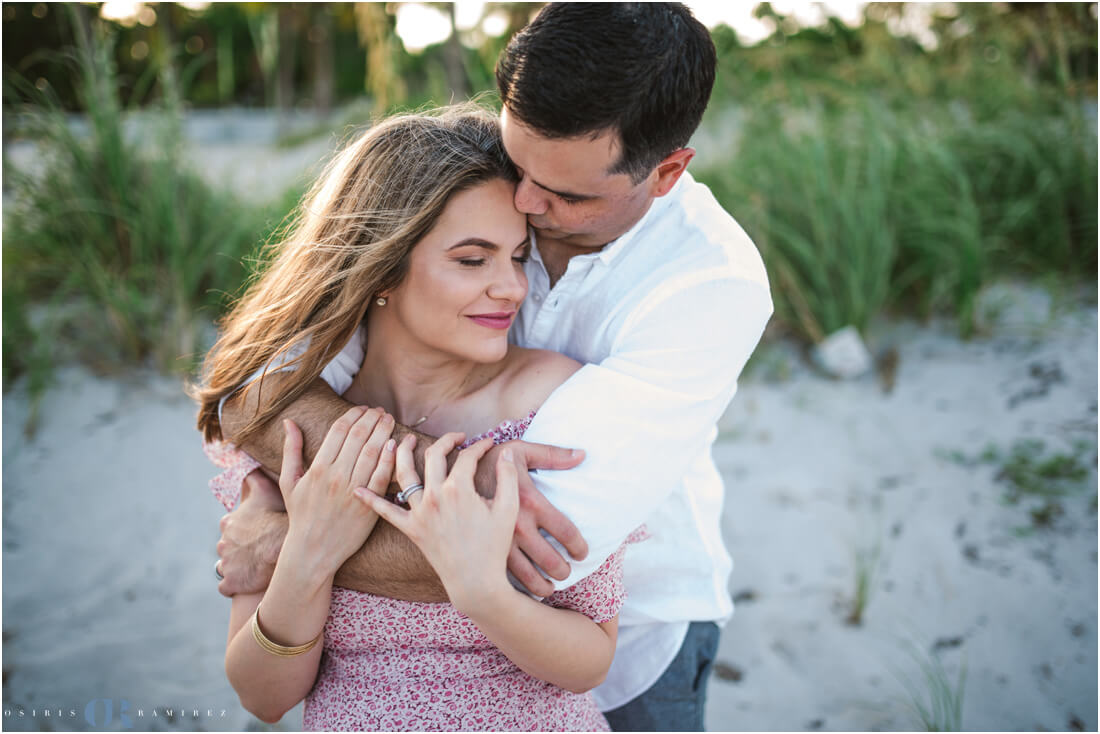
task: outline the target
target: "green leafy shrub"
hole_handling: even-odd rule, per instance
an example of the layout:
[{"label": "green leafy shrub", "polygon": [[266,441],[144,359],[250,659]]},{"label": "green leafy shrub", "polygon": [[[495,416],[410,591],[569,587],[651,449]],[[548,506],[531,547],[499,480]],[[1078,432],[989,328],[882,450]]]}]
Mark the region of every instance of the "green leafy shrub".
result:
[{"label": "green leafy shrub", "polygon": [[[113,61],[112,38],[99,30],[95,35],[77,32],[77,46],[66,59],[72,68],[81,104],[87,114],[87,132],[76,130],[55,98],[16,76],[7,78],[8,112],[18,115],[20,131],[36,143],[36,164],[23,171],[5,162],[5,176],[13,202],[5,208],[4,274],[6,347],[9,326],[35,346],[23,351],[4,349],[5,379],[32,367],[26,355],[35,354],[37,371],[46,352],[54,359],[75,356],[100,367],[147,362],[166,370],[185,371],[193,366],[200,344],[199,332],[247,275],[242,261],[259,241],[265,213],[242,204],[228,192],[214,190],[189,169],[181,138],[172,70],[166,65],[159,74],[165,101],[148,111],[138,134],[128,134]],[[25,315],[31,303],[51,303],[52,307],[33,329]]]}]

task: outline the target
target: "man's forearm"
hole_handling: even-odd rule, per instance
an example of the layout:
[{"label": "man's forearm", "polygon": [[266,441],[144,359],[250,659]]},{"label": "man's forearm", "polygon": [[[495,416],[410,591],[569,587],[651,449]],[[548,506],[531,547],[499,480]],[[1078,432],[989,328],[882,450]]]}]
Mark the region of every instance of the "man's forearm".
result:
[{"label": "man's forearm", "polygon": [[261,389],[242,390],[227,400],[223,408],[221,422],[223,435],[259,461],[270,476],[277,477],[280,471],[285,434],[282,422],[286,418],[294,421],[303,434],[303,456],[306,466],[310,464],[332,424],[353,405],[338,395],[321,379],[315,380],[297,400],[243,441],[237,440],[237,435],[259,410],[281,393],[282,384],[291,373],[275,373],[267,376]]},{"label": "man's forearm", "polygon": [[[362,548],[345,562],[336,576],[336,584],[347,588],[410,601],[446,601],[446,596],[436,574],[415,545],[390,525],[380,521]],[[283,419],[293,420],[303,433],[303,451],[307,463],[312,460],[332,423],[347,411],[351,404],[333,392],[323,380],[318,379],[291,405],[239,445],[260,462],[268,473],[277,478],[281,465],[284,440]],[[259,407],[261,400],[279,394],[283,373],[267,376],[263,389],[241,393],[226,402],[222,416],[223,434],[232,441],[235,432],[244,426]],[[434,439],[425,436],[417,442],[418,469],[422,470],[422,452]],[[393,436],[398,439],[409,430],[397,425]]]},{"label": "man's forearm", "polygon": [[435,572],[414,543],[394,527],[380,518],[368,540],[360,550],[346,561],[337,572],[333,583],[339,586],[390,598],[418,602],[447,602],[449,597]]}]

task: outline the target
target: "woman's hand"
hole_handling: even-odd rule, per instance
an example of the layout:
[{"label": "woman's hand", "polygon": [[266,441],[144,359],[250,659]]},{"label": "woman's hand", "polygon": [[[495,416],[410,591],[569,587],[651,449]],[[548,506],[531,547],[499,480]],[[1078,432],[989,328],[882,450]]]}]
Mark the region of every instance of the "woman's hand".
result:
[{"label": "woman's hand", "polygon": [[395,420],[381,409],[351,408],[332,425],[308,471],[302,472],[302,433],[292,421],[283,421],[286,432],[280,484],[289,519],[289,528],[283,550],[291,548],[319,572],[332,576],[343,562],[363,545],[378,518],[358,497],[356,492],[383,496],[391,480],[395,462],[394,440],[390,439]]},{"label": "woman's hand", "polygon": [[[501,593],[514,593],[507,581],[505,569],[518,511],[517,475],[510,450],[504,449],[497,463],[497,491],[493,501],[478,496],[473,479],[479,459],[494,446],[491,438],[484,439],[461,451],[448,475],[447,456],[464,439],[462,433],[447,433],[426,450],[424,457],[424,490],[414,493],[409,499],[410,510],[405,510],[377,496],[366,494],[360,496],[373,510],[415,542],[440,578],[453,605],[468,616],[475,617]],[[413,460],[414,435],[409,434],[397,449],[396,475],[400,486],[404,488],[420,483]]]}]

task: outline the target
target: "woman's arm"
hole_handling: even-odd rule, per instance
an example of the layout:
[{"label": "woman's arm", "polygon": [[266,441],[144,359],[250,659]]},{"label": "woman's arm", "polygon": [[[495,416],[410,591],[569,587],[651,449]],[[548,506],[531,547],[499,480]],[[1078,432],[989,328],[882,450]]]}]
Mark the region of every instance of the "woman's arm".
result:
[{"label": "woman's arm", "polygon": [[[370,541],[346,562],[337,574],[336,585],[383,596],[413,601],[436,602],[447,600],[441,583],[416,547],[401,533],[383,524],[373,532]],[[510,571],[534,592],[544,596],[553,592],[553,585],[535,571],[527,557],[533,558],[554,578],[566,578],[570,567],[536,530],[540,527],[548,529],[568,550],[573,559],[585,557],[588,548],[571,522],[537,494],[526,472],[521,479],[527,499],[517,527],[517,549],[510,559]],[[222,570],[226,579],[219,587],[225,595],[262,590],[270,579],[256,571],[271,568],[285,536],[288,521],[286,513],[266,511],[229,516],[233,532],[223,531],[224,549]],[[281,416],[300,426],[305,437],[303,449],[309,461],[332,422],[351,406],[319,378]],[[266,390],[241,393],[225,402],[222,427],[228,439],[257,410],[260,402],[279,394],[283,372],[269,375]],[[528,468],[568,470],[581,462],[584,453],[545,445],[513,442],[513,449]],[[272,471],[281,463],[282,437],[274,420],[241,446]],[[416,453],[418,466],[422,466],[420,447],[426,448],[435,438],[420,436]],[[487,471],[482,488],[492,487],[493,473]],[[393,431],[399,441],[407,429],[397,424]],[[542,398],[527,401],[521,415]]]},{"label": "woman's arm", "polygon": [[261,629],[269,639],[279,644],[291,646],[315,639],[323,628],[329,605],[331,582],[327,588],[299,589],[299,593],[287,595],[283,587],[293,574],[283,574],[281,579],[278,567],[270,589],[265,594],[239,594],[233,597],[225,662],[227,676],[245,709],[266,723],[275,723],[308,694],[316,678],[323,647],[318,643],[306,653],[291,657],[276,656],[261,648],[254,638],[251,627],[251,618],[261,601],[265,602],[261,614]]},{"label": "woman's arm", "polygon": [[489,640],[520,668],[532,676],[576,693],[583,693],[599,685],[605,679],[614,655],[617,636],[618,617],[599,623],[576,611],[551,607],[515,590],[506,582],[499,592],[477,600],[470,606],[457,608],[472,619]]},{"label": "woman's arm", "polygon": [[[517,471],[509,450],[504,450],[497,464],[497,494],[491,502],[481,498],[474,489],[473,476],[479,459],[493,446],[492,439],[485,439],[460,452],[448,476],[445,457],[462,441],[462,434],[446,434],[425,452],[424,491],[411,495],[409,511],[369,495],[362,497],[376,512],[414,541],[437,572],[453,605],[472,620],[493,643],[520,668],[538,678],[575,692],[587,691],[603,681],[614,655],[618,619],[598,623],[577,612],[549,607],[513,589],[506,579],[505,568],[518,509]],[[396,474],[403,487],[420,483],[412,459],[412,440],[404,440],[398,449]]]},{"label": "woman's arm", "polygon": [[326,436],[309,471],[302,475],[301,433],[293,423],[287,420],[280,484],[292,520],[270,584],[265,593],[234,596],[226,656],[226,672],[244,707],[263,721],[273,723],[306,696],[316,679],[322,648],[319,644],[293,655],[269,651],[258,642],[254,622],[259,625],[260,636],[280,648],[301,646],[320,639],[329,610],[334,575],[342,562],[364,543],[378,518],[356,497],[363,493],[382,497],[391,479],[394,462],[393,419],[381,411],[354,408],[337,421]]}]

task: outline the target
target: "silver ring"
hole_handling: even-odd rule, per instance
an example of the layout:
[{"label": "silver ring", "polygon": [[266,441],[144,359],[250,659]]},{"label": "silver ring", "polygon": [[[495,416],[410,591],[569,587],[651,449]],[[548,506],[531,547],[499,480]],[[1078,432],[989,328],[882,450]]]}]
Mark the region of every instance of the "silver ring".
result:
[{"label": "silver ring", "polygon": [[397,494],[396,499],[398,503],[404,504],[408,503],[409,498],[415,493],[424,489],[424,485],[421,483],[410,485],[410,486],[402,490]]},{"label": "silver ring", "polygon": [[224,576],[220,571],[220,559],[215,561],[214,570],[216,576],[219,582],[224,580]]}]

